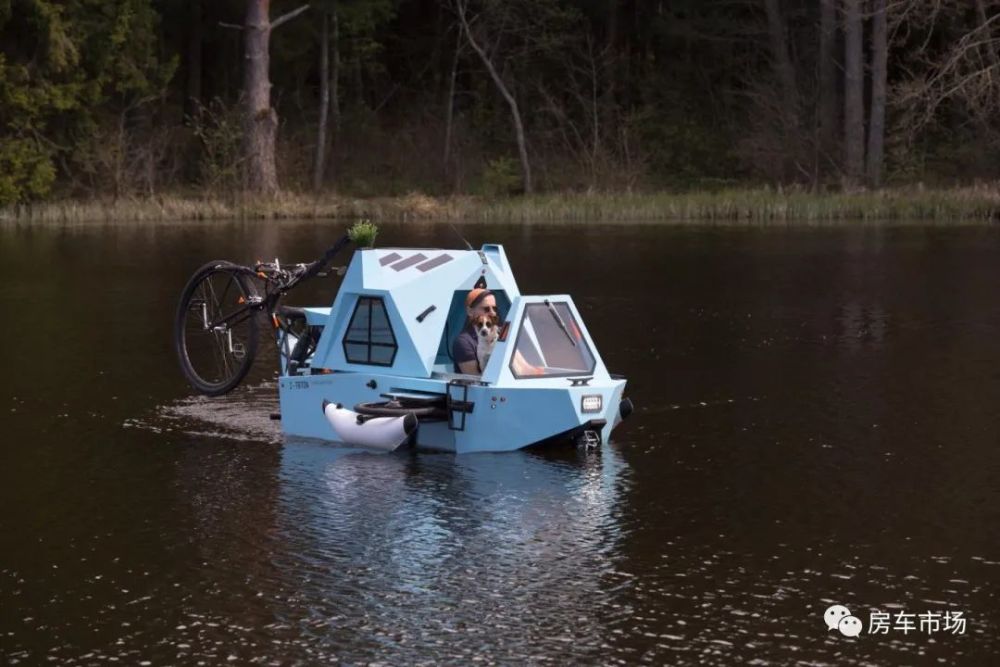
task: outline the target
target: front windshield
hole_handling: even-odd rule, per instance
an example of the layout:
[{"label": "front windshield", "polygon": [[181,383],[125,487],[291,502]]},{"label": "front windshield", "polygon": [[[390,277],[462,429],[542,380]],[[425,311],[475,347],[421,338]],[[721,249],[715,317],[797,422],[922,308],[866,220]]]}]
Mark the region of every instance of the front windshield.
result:
[{"label": "front windshield", "polygon": [[547,303],[527,303],[517,337],[514,353],[511,362],[511,370],[517,378],[574,375],[591,373],[595,365],[594,357],[582,335],[581,330],[567,303]]}]

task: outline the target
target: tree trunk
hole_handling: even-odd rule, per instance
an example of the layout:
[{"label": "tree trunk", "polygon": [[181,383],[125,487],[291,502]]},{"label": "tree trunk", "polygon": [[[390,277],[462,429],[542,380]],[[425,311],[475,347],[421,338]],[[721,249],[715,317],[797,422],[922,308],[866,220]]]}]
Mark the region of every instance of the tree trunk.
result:
[{"label": "tree trunk", "polygon": [[985,37],[989,40],[986,46],[988,56],[992,64],[996,65],[1000,63],[996,48],[992,45],[992,28],[988,25],[989,21],[985,7],[984,0],[975,0],[977,15],[980,25],[984,27],[986,31]]},{"label": "tree trunk", "polygon": [[978,21],[985,31],[984,37],[986,54],[990,64],[995,73],[1000,70],[1000,57],[993,42],[993,31],[988,18],[985,5],[983,0],[975,0]]},{"label": "tree trunk", "polygon": [[275,160],[275,146],[278,120],[277,115],[270,103],[269,58],[269,40],[271,28],[269,16],[269,0],[248,0],[246,20],[244,27],[245,54],[244,102],[245,106],[244,129],[244,149],[246,161],[246,185],[249,190],[263,195],[272,195],[278,192],[278,185]]},{"label": "tree trunk", "polygon": [[880,187],[883,169],[887,74],[887,29],[886,0],[873,0],[874,10],[872,31],[872,86],[868,136],[867,175],[868,184],[872,187]]},{"label": "tree trunk", "polygon": [[318,192],[322,187],[327,147],[327,128],[329,112],[330,93],[329,78],[329,23],[327,13],[323,12],[321,19],[320,71],[320,103],[313,180],[313,189]]},{"label": "tree trunk", "polygon": [[765,6],[768,22],[768,27],[774,72],[780,87],[783,131],[786,142],[796,137],[797,114],[796,89],[794,68],[789,55],[784,23],[780,13],[779,0],[765,0]]},{"label": "tree trunk", "polygon": [[190,25],[188,34],[186,80],[186,94],[184,102],[185,117],[194,118],[200,111],[202,95],[203,31],[203,21],[202,0],[191,0],[189,7],[189,15]]},{"label": "tree trunk", "polygon": [[446,119],[444,143],[443,158],[443,170],[447,181],[450,173],[451,143],[454,109],[454,99],[456,82],[459,59],[461,48],[461,43],[462,31],[458,30],[456,42],[450,70],[448,94],[446,108]]},{"label": "tree trunk", "polygon": [[605,101],[611,106],[618,86],[616,59],[619,43],[619,18],[620,4],[619,0],[607,0],[607,32],[605,52],[603,57],[605,70]]},{"label": "tree trunk", "polygon": [[339,97],[340,58],[339,35],[339,18],[336,3],[331,3],[331,31],[332,65],[330,73],[330,86],[331,108],[333,131],[332,142],[335,148],[339,138],[341,119]]},{"label": "tree trunk", "polygon": [[857,185],[861,180],[864,170],[864,118],[863,99],[864,95],[863,56],[863,31],[860,4],[861,0],[844,0],[845,14],[845,114],[844,147],[846,178],[849,185]]},{"label": "tree trunk", "polygon": [[359,109],[367,106],[362,68],[362,61],[363,55],[356,42],[352,49],[354,58],[351,64],[351,76],[353,76],[355,89],[354,93],[355,103]]},{"label": "tree trunk", "polygon": [[822,154],[829,155],[833,153],[837,137],[837,104],[836,55],[836,0],[819,0],[820,6],[818,120],[819,138],[819,149]]},{"label": "tree trunk", "polygon": [[533,193],[533,188],[530,165],[527,152],[524,128],[519,108],[517,102],[484,49],[477,42],[471,32],[465,13],[465,5],[463,0],[455,0],[464,33],[469,44],[478,55],[487,69],[498,90],[507,102],[510,110],[514,127],[522,170],[523,193],[528,194]]}]

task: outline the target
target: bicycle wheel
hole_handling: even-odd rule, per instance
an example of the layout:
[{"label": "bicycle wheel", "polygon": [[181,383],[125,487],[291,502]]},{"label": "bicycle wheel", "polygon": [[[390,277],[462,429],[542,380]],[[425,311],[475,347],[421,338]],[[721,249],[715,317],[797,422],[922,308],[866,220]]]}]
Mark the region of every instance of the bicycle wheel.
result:
[{"label": "bicycle wheel", "polygon": [[257,310],[250,308],[251,301],[256,299],[257,291],[244,268],[226,261],[215,261],[202,266],[189,280],[182,293],[175,320],[174,333],[175,347],[183,374],[197,391],[210,396],[218,396],[234,389],[248,372],[256,355],[259,337],[257,322]]}]

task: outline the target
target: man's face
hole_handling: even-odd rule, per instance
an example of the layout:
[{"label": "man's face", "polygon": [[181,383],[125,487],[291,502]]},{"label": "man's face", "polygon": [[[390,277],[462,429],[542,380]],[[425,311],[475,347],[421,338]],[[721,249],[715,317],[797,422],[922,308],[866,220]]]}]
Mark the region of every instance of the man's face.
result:
[{"label": "man's face", "polygon": [[481,315],[493,316],[494,318],[498,316],[495,296],[491,295],[488,295],[481,300],[478,304],[470,309],[469,314],[472,319]]}]

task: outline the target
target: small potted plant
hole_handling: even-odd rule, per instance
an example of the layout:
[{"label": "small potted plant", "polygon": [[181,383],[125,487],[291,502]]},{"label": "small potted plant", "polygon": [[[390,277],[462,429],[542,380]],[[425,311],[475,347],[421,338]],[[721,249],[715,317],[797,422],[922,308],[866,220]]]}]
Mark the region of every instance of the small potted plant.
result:
[{"label": "small potted plant", "polygon": [[369,249],[373,247],[378,231],[377,226],[369,220],[361,220],[354,224],[348,231],[348,235],[351,241],[360,249]]}]

